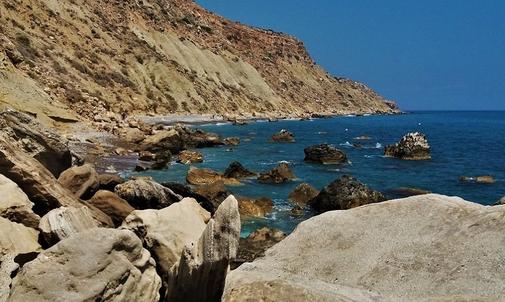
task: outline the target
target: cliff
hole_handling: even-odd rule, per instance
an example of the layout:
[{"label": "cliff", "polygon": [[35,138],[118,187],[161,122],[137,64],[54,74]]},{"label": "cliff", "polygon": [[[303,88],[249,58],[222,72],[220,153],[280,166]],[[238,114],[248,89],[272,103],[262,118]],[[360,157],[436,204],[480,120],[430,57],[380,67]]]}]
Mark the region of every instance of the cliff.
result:
[{"label": "cliff", "polygon": [[51,120],[66,121],[81,119],[96,119],[99,114],[154,114],[158,115],[198,113],[234,115],[238,112],[247,116],[298,116],[310,113],[331,114],[366,113],[386,113],[398,111],[395,106],[364,85],[356,82],[331,76],[311,59],[302,42],[288,35],[251,27],[227,20],[202,8],[190,0],[128,0],[124,1],[86,0],[3,0],[0,7],[0,106],[7,105]]}]

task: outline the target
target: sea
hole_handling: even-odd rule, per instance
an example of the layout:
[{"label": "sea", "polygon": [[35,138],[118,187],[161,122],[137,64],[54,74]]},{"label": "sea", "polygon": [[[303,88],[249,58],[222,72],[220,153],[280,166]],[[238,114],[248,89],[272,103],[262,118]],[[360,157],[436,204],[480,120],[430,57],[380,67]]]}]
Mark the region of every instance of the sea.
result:
[{"label": "sea", "polygon": [[[270,197],[274,203],[274,210],[264,218],[243,221],[242,237],[263,226],[280,229],[289,234],[302,221],[316,214],[307,209],[303,215],[295,218],[291,214],[292,205],[287,196],[299,183],[306,182],[319,189],[344,175],[352,175],[370,187],[383,193],[390,199],[401,197],[403,188],[414,188],[451,196],[455,196],[484,205],[492,205],[505,195],[505,112],[439,112],[413,112],[397,115],[344,116],[327,119],[264,121],[260,120],[243,125],[233,125],[229,123],[203,124],[194,127],[217,133],[223,137],[240,137],[240,145],[233,147],[227,146],[199,149],[204,155],[204,162],[193,166],[204,167],[223,172],[232,161],[240,161],[247,169],[257,172],[269,171],[281,162],[288,162],[297,178],[293,181],[279,185],[262,184],[253,179],[244,180],[243,185],[228,187],[236,195],[250,197]],[[423,161],[408,161],[384,157],[384,146],[397,142],[407,132],[421,132],[426,134],[431,147],[432,159]],[[324,165],[304,162],[304,148],[325,142],[345,152],[349,160],[346,165]],[[161,182],[166,181],[184,182],[189,166],[173,162],[167,170],[140,172],[133,175],[148,175]],[[270,136],[283,129],[294,133],[296,143],[273,143]],[[496,181],[492,184],[481,184],[459,181],[460,176],[474,176],[491,175]],[[361,136],[369,136],[369,140],[357,140]]]}]

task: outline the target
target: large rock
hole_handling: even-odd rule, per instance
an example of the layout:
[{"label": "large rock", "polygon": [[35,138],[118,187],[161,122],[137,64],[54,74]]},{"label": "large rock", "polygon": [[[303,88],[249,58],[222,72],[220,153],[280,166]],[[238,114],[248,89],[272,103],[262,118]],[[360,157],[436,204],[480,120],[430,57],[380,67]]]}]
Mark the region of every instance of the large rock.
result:
[{"label": "large rock", "polygon": [[237,201],[233,196],[229,196],[220,206],[213,217],[208,223],[203,233],[198,241],[195,245],[187,245],[183,251],[180,261],[172,268],[171,281],[167,288],[167,301],[220,301],[223,291],[227,273],[229,269],[229,263],[235,259],[238,247],[240,234],[240,218]]},{"label": "large rock", "polygon": [[294,142],[295,140],[294,135],[290,132],[284,129],[282,129],[277,133],[272,136],[272,141],[277,142]]},{"label": "large rock", "polygon": [[99,175],[91,164],[87,164],[80,166],[75,166],[68,169],[61,173],[57,181],[64,187],[70,190],[76,197],[84,199],[88,199],[92,197],[95,192],[99,189],[100,184]]},{"label": "large rock", "polygon": [[150,136],[146,137],[142,143],[144,149],[156,153],[161,151],[168,150],[173,154],[177,154],[181,151],[185,149],[185,145],[183,140],[177,131],[173,129],[169,130],[163,130],[156,133]]},{"label": "large rock", "polygon": [[272,199],[265,197],[254,199],[249,198],[245,197],[238,197],[239,208],[239,212],[242,218],[242,219],[255,218],[263,218],[272,211],[273,207],[273,203]]},{"label": "large rock", "polygon": [[328,212],[301,223],[291,235],[266,252],[265,257],[243,265],[229,274],[223,301],[371,301],[502,301],[505,293],[503,262],[505,231],[505,206],[487,207],[465,201],[460,198],[429,194],[364,206],[350,210]]},{"label": "large rock", "polygon": [[99,209],[106,214],[111,218],[115,226],[121,225],[123,221],[131,212],[135,210],[128,202],[121,198],[116,194],[112,192],[104,190],[99,190],[88,202],[88,203]]},{"label": "large rock", "polygon": [[315,189],[314,187],[307,183],[300,183],[289,195],[289,199],[297,205],[301,207],[305,207],[309,201],[316,197],[319,194],[319,190]]},{"label": "large rock", "polygon": [[246,169],[241,163],[237,161],[234,161],[229,164],[223,175],[226,178],[231,178],[240,179],[244,178],[255,177],[257,174]]},{"label": "large rock", "polygon": [[145,246],[152,254],[155,260],[163,281],[166,287],[170,273],[170,270],[174,264],[178,262],[186,245],[194,246],[202,234],[210,217],[210,213],[206,211],[193,198],[185,198],[179,202],[175,203],[168,207],[160,210],[144,210],[132,212],[126,219],[122,227],[124,229],[129,229],[138,235],[143,241]]},{"label": "large rock", "polygon": [[18,150],[26,153],[37,160],[45,167],[56,177],[62,172],[70,167],[72,163],[71,153],[68,147],[68,141],[52,130],[39,123],[29,115],[13,110],[0,111],[0,131],[8,141],[16,146]]},{"label": "large rock", "polygon": [[372,203],[380,202],[385,200],[384,196],[379,192],[368,187],[355,178],[344,174],[341,178],[334,181],[327,186],[313,199],[309,203],[312,208],[319,212],[322,212],[334,210],[344,210]]},{"label": "large rock", "polygon": [[[19,149],[15,144],[0,131],[0,173],[15,182],[27,195],[34,204],[34,212],[40,215],[44,214],[55,208],[63,206],[80,207],[85,206],[84,202],[77,198],[68,190],[62,187],[54,176],[38,161]],[[105,226],[111,226],[112,222],[109,217],[99,210],[89,205],[94,217]]]},{"label": "large rock", "polygon": [[40,217],[32,211],[33,204],[25,193],[13,182],[11,180],[0,174],[0,216],[8,219],[13,222],[21,223],[28,227],[37,228],[40,220]]},{"label": "large rock", "polygon": [[116,174],[101,174],[98,176],[99,180],[99,189],[102,190],[107,190],[113,192],[115,188],[118,184],[124,183],[125,181],[123,178]]},{"label": "large rock", "polygon": [[188,150],[184,150],[179,153],[178,158],[178,162],[184,164],[200,163],[203,162],[203,157],[202,153],[195,151]]},{"label": "large rock", "polygon": [[427,140],[426,136],[424,134],[417,132],[406,134],[399,142],[385,147],[385,155],[388,156],[408,160],[424,160],[431,159],[430,147]]},{"label": "large rock", "polygon": [[319,145],[315,145],[304,149],[305,156],[304,160],[308,162],[320,163],[325,164],[339,164],[346,163],[347,159],[346,154],[342,151],[334,147],[327,144],[321,144]]},{"label": "large rock", "polygon": [[127,201],[131,205],[137,209],[161,209],[181,200],[182,196],[176,194],[171,190],[149,179],[140,178],[138,179],[128,181],[115,187],[115,193],[120,197]]},{"label": "large rock", "polygon": [[35,260],[26,264],[13,281],[11,295],[9,301],[38,301],[42,302],[63,301],[129,301],[134,302],[138,301],[155,302],[159,301],[160,278],[157,274],[154,262],[148,251],[143,248],[141,241],[132,231],[98,228],[76,234],[70,238],[64,240],[40,254]]},{"label": "large rock", "polygon": [[[212,201],[211,201],[206,197],[198,193],[192,188],[188,185],[180,183],[174,182],[165,182],[161,184],[170,189],[176,194],[180,195],[184,197],[189,197],[194,199],[206,210],[213,214],[217,208]],[[206,187],[204,186],[196,186],[197,189],[201,187]]]},{"label": "large rock", "polygon": [[271,170],[267,172],[261,173],[260,174],[258,178],[259,182],[264,183],[278,184],[281,183],[289,181],[295,179],[296,177],[292,171],[287,163],[282,162],[278,166]]},{"label": "large rock", "polygon": [[218,134],[214,133],[206,132],[200,129],[193,129],[178,125],[174,128],[177,131],[184,143],[187,148],[201,148],[217,146],[224,144]]},{"label": "large rock", "polygon": [[223,175],[213,170],[206,168],[202,168],[190,167],[186,177],[186,181],[190,184],[195,185],[201,185],[210,184],[214,183],[218,181],[222,181],[228,185],[237,185],[241,183],[237,179],[224,177]]},{"label": "large rock", "polygon": [[93,218],[89,208],[85,207],[76,208],[72,207],[60,207],[62,208],[54,209],[42,217],[39,226],[39,228],[46,243],[52,245],[63,239],[68,238],[80,232],[99,227],[99,223]]},{"label": "large rock", "polygon": [[240,238],[239,248],[238,251],[237,256],[233,263],[232,268],[233,269],[246,262],[251,262],[257,258],[264,256],[266,250],[270,248],[285,238],[287,236],[283,232],[277,229],[272,229],[264,227],[251,233],[245,238]]},{"label": "large rock", "polygon": [[195,192],[199,195],[204,197],[211,202],[212,206],[212,214],[219,206],[231,193],[226,187],[223,180],[219,180],[215,182],[208,184],[197,186],[195,188]]}]

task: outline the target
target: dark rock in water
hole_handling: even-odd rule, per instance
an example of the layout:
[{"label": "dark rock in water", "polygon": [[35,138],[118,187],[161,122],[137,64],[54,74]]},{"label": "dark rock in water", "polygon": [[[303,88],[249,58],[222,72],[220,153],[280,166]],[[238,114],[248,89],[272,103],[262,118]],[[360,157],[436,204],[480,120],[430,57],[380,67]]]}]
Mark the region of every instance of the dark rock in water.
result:
[{"label": "dark rock in water", "polygon": [[236,119],[232,121],[232,124],[235,125],[240,126],[247,125],[247,122],[243,120],[240,120]]},{"label": "dark rock in water", "polygon": [[290,216],[295,218],[300,217],[302,217],[304,214],[305,213],[303,208],[297,205],[295,205],[290,211]]},{"label": "dark rock in water", "polygon": [[60,174],[58,181],[62,186],[68,189],[77,197],[83,199],[88,199],[92,197],[96,191],[98,191],[100,183],[98,174],[95,170],[93,166],[89,164],[84,164],[86,165],[72,167],[66,170]]},{"label": "dark rock in water", "polygon": [[115,187],[115,193],[120,197],[127,201],[131,205],[137,209],[161,209],[181,200],[183,197],[175,193],[171,190],[149,179],[140,178],[138,179],[128,181]]},{"label": "dark rock in water", "polygon": [[265,227],[252,232],[247,238],[240,238],[239,247],[236,259],[232,264],[230,268],[234,269],[243,263],[247,262],[251,262],[257,258],[264,256],[265,251],[271,247],[285,238],[287,236],[281,231],[276,229],[272,229]]},{"label": "dark rock in water", "polygon": [[237,198],[238,202],[240,215],[243,219],[256,218],[264,218],[267,214],[271,212],[273,208],[273,203],[272,199],[265,197],[254,199],[243,197]]},{"label": "dark rock in water", "polygon": [[161,151],[156,153],[154,157],[154,160],[151,165],[150,169],[157,170],[165,169],[168,165],[170,162],[172,157],[172,153],[168,150],[164,150],[166,151]]},{"label": "dark rock in water", "polygon": [[206,132],[200,129],[191,129],[183,126],[177,125],[175,128],[184,143],[186,149],[189,148],[201,148],[218,146],[224,144],[219,135],[214,133]]},{"label": "dark rock in water", "polygon": [[319,190],[316,189],[309,184],[307,183],[302,183],[296,187],[289,195],[289,199],[298,205],[298,206],[305,207],[309,201],[316,197],[319,193]]},{"label": "dark rock in water", "polygon": [[116,174],[101,174],[98,176],[99,182],[99,189],[102,190],[107,190],[113,192],[115,187],[119,184],[126,182],[123,178]]},{"label": "dark rock in water", "polygon": [[272,137],[272,141],[277,142],[294,142],[295,140],[294,135],[290,132],[284,129],[280,130],[276,135],[275,133]]},{"label": "dark rock in water", "polygon": [[172,157],[172,153],[168,150],[162,150],[164,149],[159,150],[153,149],[153,152],[145,150],[139,152],[138,157],[139,161],[136,166],[135,171],[145,171],[151,169],[156,170],[160,170],[166,168],[170,162]]},{"label": "dark rock in water", "polygon": [[391,157],[408,160],[424,160],[431,159],[430,148],[426,136],[423,134],[418,132],[406,134],[398,143],[391,145],[385,146],[385,155]]},{"label": "dark rock in water", "polygon": [[182,150],[178,156],[178,158],[177,162],[184,164],[200,163],[203,162],[203,154],[199,152],[195,151],[187,150]]},{"label": "dark rock in water", "polygon": [[240,144],[240,138],[238,137],[229,137],[224,139],[224,144],[227,145],[236,146]]},{"label": "dark rock in water", "polygon": [[380,202],[385,200],[385,197],[379,192],[371,189],[353,177],[345,175],[334,181],[327,186],[313,199],[309,203],[312,208],[319,212],[323,212],[335,210],[344,210],[361,206],[367,204]]},{"label": "dark rock in water", "polygon": [[212,210],[209,212],[213,213],[226,198],[232,194],[231,192],[226,189],[225,185],[223,180],[218,180],[212,183],[199,186],[195,187],[195,191],[198,195],[203,196],[212,204]]},{"label": "dark rock in water", "polygon": [[476,183],[483,184],[493,184],[495,181],[493,177],[489,175],[484,175],[480,176],[472,177],[464,176],[460,176],[459,179],[460,182]]},{"label": "dark rock in water", "polygon": [[344,152],[333,147],[327,144],[321,144],[319,145],[315,145],[304,149],[305,157],[304,161],[313,162],[327,164],[339,164],[347,162],[347,158]]},{"label": "dark rock in water", "polygon": [[140,151],[138,155],[138,159],[142,161],[154,161],[155,159],[155,154],[149,151],[143,150],[145,151]]},{"label": "dark rock in water", "polygon": [[270,171],[259,174],[258,181],[262,183],[268,183],[277,184],[285,182],[290,181],[296,178],[296,177],[291,170],[288,164],[286,163],[280,163],[278,166]]},{"label": "dark rock in water", "polygon": [[0,131],[10,139],[12,143],[16,145],[19,149],[38,161],[56,177],[65,170],[71,167],[72,163],[72,158],[71,153],[68,147],[68,141],[64,138],[52,130],[42,125],[29,115],[13,110],[0,111]]},{"label": "dark rock in water", "polygon": [[135,210],[128,202],[121,198],[116,194],[110,191],[100,190],[87,202],[99,209],[110,217],[116,227],[120,226],[125,218],[133,211]]},{"label": "dark rock in water", "polygon": [[[217,208],[207,197],[198,193],[189,186],[187,185],[175,182],[165,182],[161,184],[170,189],[175,193],[184,197],[188,197],[193,198],[206,210],[213,214]],[[219,205],[221,202],[219,200]]]},{"label": "dark rock in water", "polygon": [[257,174],[246,169],[240,162],[236,161],[235,161],[231,163],[230,164],[224,173],[224,177],[229,178],[241,179],[244,178],[253,177],[257,175]]},{"label": "dark rock in water", "polygon": [[149,163],[145,162],[138,162],[134,169],[135,172],[143,172],[149,170],[151,166]]},{"label": "dark rock in water", "polygon": [[403,198],[413,196],[428,194],[432,193],[431,192],[423,189],[415,188],[403,187],[399,187],[401,188],[396,188],[388,190],[386,193],[388,197],[399,198]]}]

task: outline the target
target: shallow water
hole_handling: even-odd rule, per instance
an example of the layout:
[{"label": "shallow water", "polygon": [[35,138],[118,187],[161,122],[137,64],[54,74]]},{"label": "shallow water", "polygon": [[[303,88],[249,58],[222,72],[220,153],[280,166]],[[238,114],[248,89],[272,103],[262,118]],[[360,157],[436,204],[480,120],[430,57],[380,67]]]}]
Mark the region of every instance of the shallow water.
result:
[{"label": "shallow water", "polygon": [[[384,192],[390,198],[397,197],[389,191],[401,187],[419,188],[446,195],[456,195],[468,200],[487,205],[492,204],[505,195],[505,112],[417,112],[413,114],[390,116],[343,117],[305,121],[256,122],[243,126],[224,124],[198,126],[206,130],[218,133],[223,137],[236,136],[241,137],[241,144],[230,151],[228,146],[200,149],[205,157],[205,163],[195,165],[223,171],[231,161],[238,160],[247,168],[257,172],[269,170],[282,161],[289,161],[298,180],[280,185],[259,184],[254,180],[245,180],[243,186],[229,187],[234,194],[252,197],[268,196],[274,200],[275,210],[265,219],[243,222],[243,236],[257,228],[265,225],[289,232],[301,221],[313,215],[309,211],[301,218],[293,218],[288,214],[293,205],[286,199],[292,189],[301,182],[307,182],[319,189],[344,174],[351,174],[374,189]],[[406,132],[419,131],[426,134],[432,149],[432,161],[404,161],[383,157],[383,146],[397,142]],[[322,143],[329,143],[346,152],[350,163],[345,165],[322,165],[305,163],[303,149],[308,146]],[[158,181],[184,181],[189,166],[174,164],[164,171],[149,171],[141,174],[153,176]],[[457,178],[462,175],[473,176],[491,174],[497,182],[492,185],[460,183]],[[287,129],[295,134],[296,143],[273,143],[269,141],[272,134],[282,129]],[[355,140],[354,138],[363,135],[371,136],[372,140]],[[352,147],[353,142],[363,144],[362,148]]]}]

